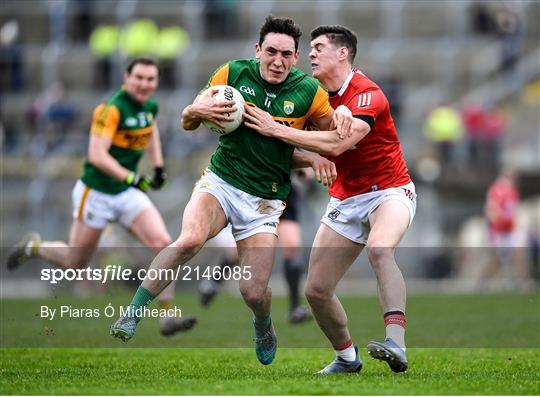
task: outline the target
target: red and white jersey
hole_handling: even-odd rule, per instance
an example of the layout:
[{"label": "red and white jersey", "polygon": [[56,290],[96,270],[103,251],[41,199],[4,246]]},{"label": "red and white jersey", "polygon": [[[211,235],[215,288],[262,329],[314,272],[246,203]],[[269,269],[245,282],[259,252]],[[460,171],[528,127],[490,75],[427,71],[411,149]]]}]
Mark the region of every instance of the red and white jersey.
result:
[{"label": "red and white jersey", "polygon": [[354,117],[362,119],[371,125],[371,130],[364,138],[353,147],[336,157],[327,157],[336,164],[338,176],[336,180],[329,189],[329,194],[333,197],[343,200],[350,197],[369,192],[405,185],[412,181],[403,157],[401,147],[390,111],[387,99],[379,87],[358,70],[353,69],[339,92],[335,95],[330,97],[330,103],[334,109],[341,105],[347,106],[351,111]]},{"label": "red and white jersey", "polygon": [[489,226],[492,232],[508,233],[515,229],[517,213],[519,202],[519,193],[514,183],[509,179],[503,176],[497,179],[489,188],[487,194],[487,215]]}]

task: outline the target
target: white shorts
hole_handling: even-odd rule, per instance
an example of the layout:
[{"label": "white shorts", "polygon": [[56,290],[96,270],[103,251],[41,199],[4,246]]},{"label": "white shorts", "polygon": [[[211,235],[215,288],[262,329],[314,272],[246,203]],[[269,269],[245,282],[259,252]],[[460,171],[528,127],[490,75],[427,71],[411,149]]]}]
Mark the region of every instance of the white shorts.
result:
[{"label": "white shorts", "polygon": [[492,247],[502,248],[507,247],[518,247],[526,245],[526,239],[523,234],[519,229],[516,229],[506,232],[497,231],[493,229],[489,228],[488,233],[490,243]]},{"label": "white shorts", "polygon": [[129,228],[137,216],[145,209],[153,205],[147,195],[138,189],[131,187],[121,193],[113,195],[100,192],[87,187],[81,180],[78,180],[72,192],[73,218],[78,220],[91,227],[98,229],[103,229],[110,222],[114,222],[118,221],[124,226]]},{"label": "white shorts", "polygon": [[219,202],[223,210],[228,221],[232,227],[232,233],[235,241],[239,241],[259,233],[274,233],[277,237],[277,231],[279,223],[279,219],[285,207],[285,203],[280,199],[271,200],[265,199],[252,195],[234,187],[219,177],[210,170],[206,169],[201,177],[196,183],[193,190],[193,195],[198,193],[205,192],[212,194]]},{"label": "white shorts", "polygon": [[409,212],[409,227],[416,213],[416,195],[414,183],[410,182],[409,184],[396,188],[391,188],[373,192],[358,195],[342,200],[332,197],[328,205],[324,216],[321,221],[339,234],[354,242],[366,245],[370,230],[369,215],[379,207],[379,205],[388,200],[396,200],[404,204]]}]

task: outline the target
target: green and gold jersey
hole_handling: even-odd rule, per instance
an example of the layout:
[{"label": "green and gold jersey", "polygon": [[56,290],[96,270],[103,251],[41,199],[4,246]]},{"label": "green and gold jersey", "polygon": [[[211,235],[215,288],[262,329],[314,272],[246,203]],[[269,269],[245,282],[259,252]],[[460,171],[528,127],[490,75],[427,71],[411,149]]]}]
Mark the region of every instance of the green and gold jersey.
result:
[{"label": "green and gold jersey", "polygon": [[[130,97],[126,90],[122,89],[113,94],[106,102],[101,104],[94,110],[90,134],[112,138],[112,143],[108,153],[113,157],[124,167],[132,171],[136,172],[138,164],[152,135],[153,127],[158,110],[156,99],[152,98],[143,104],[137,102]],[[81,179],[88,187],[107,194],[119,194],[130,186],[105,174],[87,160],[84,165],[84,170]]]},{"label": "green and gold jersey", "polygon": [[[236,131],[220,137],[218,146],[210,161],[210,169],[221,178],[233,186],[252,195],[267,199],[286,199],[290,190],[290,176],[292,157],[294,147],[278,139],[263,136],[242,124]],[[309,118],[317,119],[329,115],[332,111],[328,98],[328,93],[317,81],[297,68],[293,68],[285,81],[277,85],[269,84],[260,76],[260,61],[253,59],[231,61],[223,65],[213,74],[205,88],[216,85],[226,84],[236,88],[243,96],[247,105],[253,105],[270,113],[276,121],[297,129],[302,129]]]}]

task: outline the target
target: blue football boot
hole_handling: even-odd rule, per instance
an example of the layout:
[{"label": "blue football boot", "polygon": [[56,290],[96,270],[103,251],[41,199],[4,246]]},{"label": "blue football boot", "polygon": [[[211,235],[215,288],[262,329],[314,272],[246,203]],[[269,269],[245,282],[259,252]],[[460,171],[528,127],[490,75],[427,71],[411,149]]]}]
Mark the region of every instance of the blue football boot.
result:
[{"label": "blue football boot", "polygon": [[140,319],[135,316],[127,316],[121,317],[110,327],[110,335],[114,337],[118,338],[125,342],[129,340],[134,336],[135,330]]},{"label": "blue football boot", "polygon": [[260,327],[254,323],[255,331],[255,348],[257,357],[260,362],[264,365],[269,365],[274,359],[277,349],[277,339],[271,319],[267,327]]},{"label": "blue football boot", "polygon": [[393,372],[397,373],[406,371],[408,367],[407,357],[405,351],[396,344],[391,338],[387,338],[384,342],[380,342],[372,341],[367,344],[367,350],[370,356],[375,359],[386,361]]}]

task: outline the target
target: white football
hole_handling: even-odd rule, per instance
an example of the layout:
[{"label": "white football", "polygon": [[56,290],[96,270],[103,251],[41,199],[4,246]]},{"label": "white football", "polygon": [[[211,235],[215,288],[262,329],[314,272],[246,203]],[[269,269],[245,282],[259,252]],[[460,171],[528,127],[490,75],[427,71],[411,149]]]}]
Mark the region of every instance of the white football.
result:
[{"label": "white football", "polygon": [[208,88],[203,94],[204,94],[209,90],[219,90],[212,96],[215,101],[234,100],[237,110],[228,114],[235,119],[232,121],[222,121],[221,124],[223,124],[225,128],[221,128],[212,122],[207,120],[203,120],[203,125],[218,135],[225,135],[230,133],[237,129],[243,121],[244,117],[244,107],[245,101],[241,93],[233,87],[226,85],[216,85]]}]

